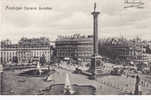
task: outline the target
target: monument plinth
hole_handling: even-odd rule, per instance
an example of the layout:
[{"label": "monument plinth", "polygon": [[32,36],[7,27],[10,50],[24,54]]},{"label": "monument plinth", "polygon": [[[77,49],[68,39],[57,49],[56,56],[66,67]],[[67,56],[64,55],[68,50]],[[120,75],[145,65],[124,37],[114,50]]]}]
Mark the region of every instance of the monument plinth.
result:
[{"label": "monument plinth", "polygon": [[96,78],[96,74],[99,74],[97,72],[97,68],[98,70],[101,64],[101,61],[102,57],[98,55],[98,14],[99,16],[100,12],[96,11],[96,3],[94,3],[94,10],[91,14],[93,15],[93,55],[91,59],[91,66],[90,70],[92,74],[91,79],[95,79]]}]

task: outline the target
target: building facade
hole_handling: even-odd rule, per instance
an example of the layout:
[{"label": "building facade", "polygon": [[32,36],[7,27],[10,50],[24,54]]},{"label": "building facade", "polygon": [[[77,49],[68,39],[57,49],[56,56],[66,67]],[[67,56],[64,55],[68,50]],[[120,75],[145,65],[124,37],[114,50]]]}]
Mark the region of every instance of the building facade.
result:
[{"label": "building facade", "polygon": [[15,56],[16,58],[17,55],[16,49],[17,51],[17,45],[15,44],[11,45],[1,45],[1,53],[0,51],[1,55],[0,53],[1,57],[1,63],[5,64],[6,63],[13,62]]},{"label": "building facade", "polygon": [[55,44],[56,46],[56,54],[57,58],[61,58],[62,59],[67,58],[71,58],[77,60],[81,60],[83,62],[90,62],[92,54],[93,54],[93,37],[91,36],[82,36],[79,34],[75,34],[71,36],[66,37],[68,36],[62,36],[58,37]]},{"label": "building facade", "polygon": [[47,63],[48,62],[49,64],[52,53],[52,49],[51,45],[50,45],[47,40],[47,42],[46,43],[45,38],[41,38],[29,39],[22,38],[19,42],[18,44],[13,44],[5,45],[1,46],[0,54],[1,56],[1,63],[6,64],[10,62],[21,63],[32,63],[35,59],[40,60],[40,57],[44,56]]},{"label": "building facade", "polygon": [[33,62],[34,59],[38,58],[40,61],[40,57],[44,56],[46,60],[46,62],[50,62],[50,58],[52,54],[51,51],[52,53],[51,48],[50,46],[45,46],[47,47],[31,47],[25,48],[27,47],[21,47],[17,48],[16,54],[18,59],[18,62],[21,63],[28,63]]},{"label": "building facade", "polygon": [[102,43],[100,47],[101,51],[100,53],[103,55],[112,59],[116,62],[125,63],[131,62],[132,61],[137,62],[138,60],[139,59],[143,61],[142,59],[144,58],[143,56],[145,55],[143,55],[145,52],[145,48],[144,48],[142,43],[141,41],[133,40],[127,40],[124,38],[115,38],[113,39],[108,39],[103,42],[105,43]]}]

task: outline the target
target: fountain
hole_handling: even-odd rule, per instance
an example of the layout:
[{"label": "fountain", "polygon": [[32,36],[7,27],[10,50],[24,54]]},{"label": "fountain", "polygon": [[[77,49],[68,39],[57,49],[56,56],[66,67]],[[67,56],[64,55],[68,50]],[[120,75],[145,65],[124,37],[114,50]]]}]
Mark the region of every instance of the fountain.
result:
[{"label": "fountain", "polygon": [[40,77],[41,76],[42,70],[41,70],[39,62],[37,64],[37,69],[39,73]]},{"label": "fountain", "polygon": [[41,77],[50,75],[54,73],[55,71],[56,70],[51,70],[48,68],[49,69],[45,68],[41,68],[40,64],[38,61],[36,68],[32,69],[27,69],[20,73],[19,72],[19,76],[28,76]]},{"label": "fountain", "polygon": [[66,72],[66,78],[64,88],[64,93],[65,95],[69,95],[74,94],[74,92],[72,88],[72,86],[69,79],[69,76]]},{"label": "fountain", "polygon": [[[53,82],[49,87],[47,87],[44,89],[40,91],[39,90],[39,94],[44,95],[95,95],[96,91],[96,88],[94,86],[88,85],[83,85],[71,84],[69,77],[69,74],[67,73],[65,73],[66,75],[64,84],[56,83],[54,80],[54,84]],[[52,80],[52,77],[49,79]]]}]

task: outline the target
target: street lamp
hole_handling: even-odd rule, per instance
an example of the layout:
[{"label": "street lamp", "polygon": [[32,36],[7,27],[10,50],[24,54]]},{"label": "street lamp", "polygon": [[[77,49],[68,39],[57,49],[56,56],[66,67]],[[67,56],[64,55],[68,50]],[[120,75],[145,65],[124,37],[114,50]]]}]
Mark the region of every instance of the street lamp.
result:
[{"label": "street lamp", "polygon": [[0,70],[1,80],[1,84],[0,82],[1,88],[0,86],[1,90],[1,96],[3,93],[3,67],[1,63],[0,65]]},{"label": "street lamp", "polygon": [[141,94],[140,91],[141,93],[139,86],[140,88],[140,78],[138,74],[136,75],[136,79],[135,88],[134,95],[140,95]]}]

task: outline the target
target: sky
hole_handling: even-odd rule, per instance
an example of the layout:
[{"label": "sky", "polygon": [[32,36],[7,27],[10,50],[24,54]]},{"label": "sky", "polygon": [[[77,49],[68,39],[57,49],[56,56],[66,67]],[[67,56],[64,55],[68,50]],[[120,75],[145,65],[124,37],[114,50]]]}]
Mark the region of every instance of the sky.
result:
[{"label": "sky", "polygon": [[[134,8],[136,7],[130,8],[124,8],[126,5],[123,0],[1,0],[0,3],[0,40],[9,39],[13,41],[13,42],[17,42],[21,37],[35,38],[43,36],[48,37],[53,41],[60,35],[69,35],[73,34],[78,33],[85,35],[92,35],[93,33],[93,15],[92,17],[91,13],[93,10],[94,2],[98,3],[97,4],[97,8],[96,10],[100,12],[100,14],[98,18],[98,22],[99,38],[115,37],[119,37],[123,36],[127,38],[133,38],[137,36],[138,36],[143,39],[150,40],[151,34],[151,0],[141,0],[144,4],[144,8],[142,9]],[[8,9],[5,7],[44,7],[48,7],[53,9],[37,10],[28,10],[22,9],[20,10]]]}]

